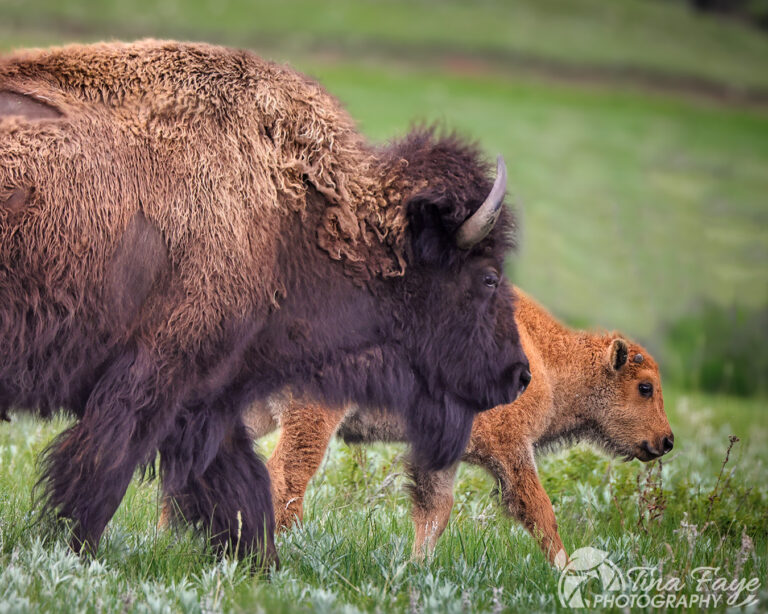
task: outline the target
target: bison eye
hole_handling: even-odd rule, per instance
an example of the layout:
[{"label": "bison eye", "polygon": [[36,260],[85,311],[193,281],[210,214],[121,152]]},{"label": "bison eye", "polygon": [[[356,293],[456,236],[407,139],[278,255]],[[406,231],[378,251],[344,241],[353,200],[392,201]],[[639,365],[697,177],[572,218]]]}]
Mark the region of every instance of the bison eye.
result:
[{"label": "bison eye", "polygon": [[498,287],[500,281],[499,276],[496,272],[490,271],[485,273],[484,278],[484,283],[488,288],[494,288]]},{"label": "bison eye", "polygon": [[641,383],[638,385],[638,389],[641,396],[648,398],[652,396],[653,392],[653,385],[650,383]]}]

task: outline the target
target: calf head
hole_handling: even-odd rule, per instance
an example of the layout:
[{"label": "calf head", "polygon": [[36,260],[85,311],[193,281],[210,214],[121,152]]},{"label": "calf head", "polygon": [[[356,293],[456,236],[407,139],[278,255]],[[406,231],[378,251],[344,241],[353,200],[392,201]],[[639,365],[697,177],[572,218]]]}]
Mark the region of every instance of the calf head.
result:
[{"label": "calf head", "polygon": [[636,458],[644,462],[663,456],[673,448],[674,436],[665,412],[658,365],[643,347],[620,338],[613,338],[608,342],[604,352],[605,401],[596,417],[598,428],[604,439],[603,443],[610,451],[629,459]]}]

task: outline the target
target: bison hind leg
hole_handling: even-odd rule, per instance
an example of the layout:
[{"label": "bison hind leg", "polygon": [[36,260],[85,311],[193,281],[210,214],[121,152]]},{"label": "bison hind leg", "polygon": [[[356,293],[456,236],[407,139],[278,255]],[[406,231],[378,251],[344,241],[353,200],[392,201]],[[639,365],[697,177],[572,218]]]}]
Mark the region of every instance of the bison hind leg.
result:
[{"label": "bison hind leg", "polygon": [[[191,471],[183,484],[177,485],[164,480],[164,499],[163,522],[183,520],[208,531],[213,548],[220,554],[233,554],[239,558],[253,557],[253,568],[262,569],[273,563],[279,565],[274,539],[274,517],[269,476],[265,464],[253,450],[253,441],[239,418],[237,424],[222,441],[214,458],[202,471]],[[174,464],[173,450],[163,450],[163,464]]]}]

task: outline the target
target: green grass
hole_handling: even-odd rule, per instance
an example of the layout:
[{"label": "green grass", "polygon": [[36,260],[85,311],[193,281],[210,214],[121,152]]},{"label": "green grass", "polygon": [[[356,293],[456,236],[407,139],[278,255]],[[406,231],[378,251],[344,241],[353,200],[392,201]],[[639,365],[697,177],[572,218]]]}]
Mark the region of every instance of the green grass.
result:
[{"label": "green grass", "polygon": [[[403,479],[402,450],[399,446],[348,447],[336,441],[307,494],[305,524],[278,538],[283,567],[266,582],[230,561],[216,562],[196,535],[157,530],[158,498],[157,483],[134,483],[108,529],[97,560],[85,563],[67,551],[64,539],[35,524],[30,491],[35,479],[34,458],[64,423],[44,424],[23,418],[0,429],[0,611],[98,612],[103,611],[159,612],[262,611],[406,611],[441,612],[557,609],[557,573],[548,567],[531,538],[504,514],[491,492],[495,484],[480,469],[464,466],[460,471],[452,520],[431,561],[421,564],[409,561],[412,533]],[[721,567],[724,575],[734,574],[741,553],[747,556],[739,575],[764,579],[768,573],[768,528],[764,517],[768,501],[768,425],[757,426],[766,402],[685,394],[667,390],[667,405],[676,437],[675,451],[663,465],[663,488],[645,487],[648,476],[657,476],[658,466],[612,461],[583,446],[544,458],[540,464],[542,480],[554,504],[564,542],[571,551],[588,544],[608,551],[622,569],[638,565],[661,565],[664,574],[681,574],[685,569],[705,565]],[[718,487],[717,480],[731,433],[740,436]],[[663,500],[661,516],[652,520],[648,502],[641,503],[641,490],[652,504]],[[742,547],[743,532],[751,538],[754,550]],[[768,595],[764,585],[760,600],[764,609]],[[262,449],[269,450],[275,441],[273,436]],[[695,592],[690,580],[683,593]]]}]

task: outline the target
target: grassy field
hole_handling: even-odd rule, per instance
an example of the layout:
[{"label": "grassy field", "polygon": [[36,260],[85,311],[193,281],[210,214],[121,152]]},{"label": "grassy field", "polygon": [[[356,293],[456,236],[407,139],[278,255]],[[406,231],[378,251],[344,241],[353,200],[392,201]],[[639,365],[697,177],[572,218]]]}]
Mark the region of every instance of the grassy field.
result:
[{"label": "grassy field", "polygon": [[[63,424],[43,425],[28,419],[0,428],[0,612],[40,610],[62,612],[134,611],[138,612],[301,611],[398,611],[443,612],[546,610],[561,609],[557,601],[558,574],[547,565],[531,538],[504,514],[492,493],[494,484],[481,470],[464,465],[457,482],[454,516],[431,561],[420,564],[409,561],[412,531],[403,484],[402,448],[394,446],[352,448],[336,442],[307,495],[305,524],[278,538],[283,567],[266,582],[249,576],[245,568],[228,561],[217,562],[194,535],[157,531],[158,493],[156,483],[133,484],[109,528],[97,561],[83,563],[67,551],[63,539],[52,538],[37,524],[29,501],[36,454]],[[564,541],[569,550],[588,545],[606,550],[622,569],[642,565],[658,566],[664,575],[683,576],[684,570],[705,565],[721,568],[722,575],[762,579],[761,610],[768,600],[768,537],[766,533],[768,430],[755,426],[755,416],[765,411],[764,403],[667,392],[669,414],[677,435],[675,452],[663,464],[663,484],[657,484],[659,466],[612,461],[583,447],[542,459],[540,476],[553,502]],[[736,443],[719,484],[718,477],[731,433],[740,433],[742,440]],[[681,594],[695,593],[691,580]],[[262,448],[268,452],[274,437]]]},{"label": "grassy field", "polygon": [[[347,105],[365,133],[378,142],[401,135],[413,121],[437,122],[479,140],[490,156],[502,151],[508,162],[511,191],[521,219],[520,252],[508,271],[517,282],[572,325],[619,329],[649,345],[662,363],[668,414],[676,436],[675,452],[663,463],[663,485],[656,485],[660,465],[623,464],[581,447],[541,460],[541,477],[553,501],[565,544],[570,550],[589,545],[607,550],[622,569],[647,563],[674,577],[702,564],[721,568],[722,574],[762,579],[759,610],[768,610],[768,400],[704,393],[709,382],[687,377],[718,341],[737,339],[736,360],[721,359],[718,368],[750,373],[765,393],[766,371],[754,367],[765,354],[768,329],[754,328],[768,309],[768,112],[601,83],[556,81],[550,73],[502,71],[499,66],[531,58],[560,65],[705,79],[728,88],[768,88],[768,38],[738,25],[695,17],[673,2],[579,0],[508,3],[489,1],[471,9],[459,2],[341,2],[323,11],[314,3],[177,2],[38,2],[0,1],[0,47],[147,35],[209,39],[259,48],[316,76]],[[336,443],[308,494],[306,524],[278,539],[283,566],[267,583],[231,561],[217,562],[197,536],[156,530],[158,485],[134,483],[110,527],[97,560],[84,563],[67,552],[64,539],[36,521],[30,492],[36,479],[35,457],[65,422],[46,424],[20,418],[0,425],[0,612],[53,611],[217,612],[222,611],[384,611],[439,612],[556,610],[558,573],[549,568],[528,535],[505,516],[491,493],[494,483],[476,468],[461,469],[453,519],[431,562],[409,562],[411,529],[403,483],[402,449],[392,445],[360,449]],[[696,315],[704,305],[726,315],[698,328]],[[719,480],[730,434],[740,437]],[[668,331],[687,324],[694,330],[683,340]],[[727,319],[734,309],[750,316]]]}]

